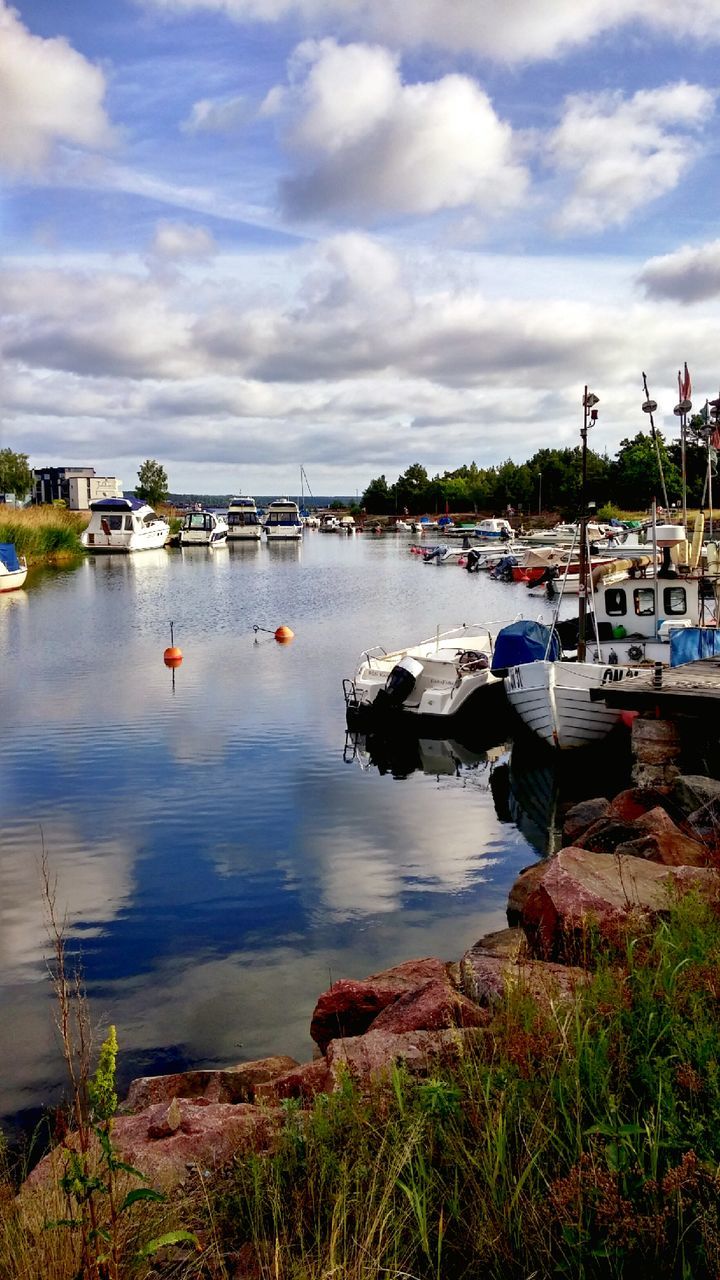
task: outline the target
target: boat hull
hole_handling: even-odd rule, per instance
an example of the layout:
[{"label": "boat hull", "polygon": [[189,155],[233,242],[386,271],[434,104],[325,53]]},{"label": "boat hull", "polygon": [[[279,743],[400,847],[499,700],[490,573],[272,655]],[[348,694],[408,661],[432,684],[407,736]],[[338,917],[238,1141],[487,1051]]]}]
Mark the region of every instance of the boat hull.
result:
[{"label": "boat hull", "polygon": [[262,528],[259,524],[258,526],[237,529],[230,528],[227,535],[228,541],[260,542],[262,535]]},{"label": "boat hull", "polygon": [[592,663],[576,663],[560,661],[538,661],[510,668],[505,682],[507,701],[527,727],[547,744],[563,750],[580,748],[605,738],[619,721],[621,712],[607,707],[601,702],[591,700],[591,690],[638,677],[639,669]]},{"label": "boat hull", "polygon": [[27,575],[27,568],[23,567],[18,570],[0,572],[0,593],[4,592],[8,592],[22,588],[25,582]]},{"label": "boat hull", "polygon": [[[112,535],[94,533],[94,539],[92,543],[86,542],[84,536],[82,540],[86,550],[92,554],[128,554],[160,549],[165,546],[169,533],[169,527],[167,531],[149,534],[147,538],[131,534],[126,541],[120,542],[119,538],[123,535],[116,535],[114,540]],[[97,542],[98,537],[105,540],[101,542]]]}]

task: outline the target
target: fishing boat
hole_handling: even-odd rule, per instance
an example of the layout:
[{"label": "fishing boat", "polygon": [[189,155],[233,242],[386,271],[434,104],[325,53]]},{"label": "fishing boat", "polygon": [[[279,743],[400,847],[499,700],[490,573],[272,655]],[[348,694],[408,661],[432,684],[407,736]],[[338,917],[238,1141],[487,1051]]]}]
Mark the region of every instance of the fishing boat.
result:
[{"label": "fishing boat", "polygon": [[[585,387],[583,400],[582,455],[582,515],[580,523],[580,573],[578,635],[577,650],[573,658],[564,657],[555,628],[527,622],[513,624],[499,633],[495,649],[495,667],[505,670],[505,691],[509,703],[528,728],[549,745],[563,750],[581,747],[604,738],[619,720],[621,712],[592,699],[591,692],[610,683],[638,680],[641,676],[640,667],[620,664],[617,657],[603,661],[598,639],[597,661],[586,661],[586,638],[589,594],[588,515],[585,503],[587,467],[587,434],[589,426],[596,421],[598,398]],[[615,591],[615,585],[606,589]]]},{"label": "fishing boat", "polygon": [[170,526],[143,500],[133,497],[107,497],[90,502],[91,521],[81,535],[81,543],[91,553],[130,553],[163,548],[170,534]]},{"label": "fishing boat", "polygon": [[236,541],[249,541],[256,542],[260,541],[262,534],[262,526],[254,498],[247,496],[239,496],[231,499],[228,508],[227,522],[228,526],[227,540]]},{"label": "fishing boat", "polygon": [[302,538],[303,526],[297,502],[285,497],[274,500],[266,509],[263,526],[268,541],[289,540],[298,540]]},{"label": "fishing boat", "polygon": [[18,555],[14,543],[0,543],[0,592],[9,592],[20,588],[24,585],[27,574],[27,566],[25,558]]},{"label": "fishing boat", "polygon": [[491,631],[483,624],[463,624],[407,647],[389,652],[379,646],[365,651],[361,656],[354,676],[342,682],[349,724],[360,726],[381,719],[400,717],[427,727],[452,722],[461,717],[474,716],[480,722],[485,715],[493,714],[488,694],[502,694],[502,680],[491,672],[493,645]]},{"label": "fishing boat", "polygon": [[202,510],[189,512],[185,517],[179,535],[179,542],[182,547],[195,546],[203,546],[216,547],[226,545],[228,534],[228,524],[222,515],[210,511]]},{"label": "fishing boat", "polygon": [[509,541],[515,538],[515,531],[505,518],[486,518],[477,523],[473,530],[473,535],[480,540]]}]

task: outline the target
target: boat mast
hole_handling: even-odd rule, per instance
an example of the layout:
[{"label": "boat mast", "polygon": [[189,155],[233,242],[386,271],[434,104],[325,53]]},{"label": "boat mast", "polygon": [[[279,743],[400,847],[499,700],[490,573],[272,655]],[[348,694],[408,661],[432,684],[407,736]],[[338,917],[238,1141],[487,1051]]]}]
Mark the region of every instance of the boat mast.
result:
[{"label": "boat mast", "polygon": [[586,653],[588,569],[587,520],[587,429],[597,420],[598,412],[595,407],[599,402],[599,398],[588,391],[587,384],[584,389],[583,402],[583,425],[581,430],[582,448],[581,511],[580,522],[579,592],[579,619],[577,657],[577,662],[585,662]]}]

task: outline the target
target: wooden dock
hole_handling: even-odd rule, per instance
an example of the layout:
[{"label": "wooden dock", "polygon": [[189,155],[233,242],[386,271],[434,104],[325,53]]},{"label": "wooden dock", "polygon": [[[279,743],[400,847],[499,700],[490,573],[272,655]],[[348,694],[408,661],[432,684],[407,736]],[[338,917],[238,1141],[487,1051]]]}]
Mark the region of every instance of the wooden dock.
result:
[{"label": "wooden dock", "polygon": [[716,716],[720,708],[720,656],[700,660],[673,668],[662,668],[660,687],[653,682],[653,668],[648,668],[646,677],[607,685],[591,691],[591,701],[604,701],[607,706],[620,709],[644,711],[657,709],[660,715],[681,714],[687,716],[700,716],[712,711]]}]

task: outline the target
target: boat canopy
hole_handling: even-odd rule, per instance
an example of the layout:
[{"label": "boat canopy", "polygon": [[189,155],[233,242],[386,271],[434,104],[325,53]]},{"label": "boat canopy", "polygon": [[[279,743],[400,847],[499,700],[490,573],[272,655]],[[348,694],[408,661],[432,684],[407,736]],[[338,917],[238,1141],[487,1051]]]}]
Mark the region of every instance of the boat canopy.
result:
[{"label": "boat canopy", "polygon": [[670,631],[670,666],[674,667],[703,659],[720,655],[720,630],[715,627],[688,627]]},{"label": "boat canopy", "polygon": [[11,543],[0,543],[0,559],[9,572],[16,572],[21,568],[16,549],[15,544]]},{"label": "boat canopy", "polygon": [[492,664],[495,669],[518,666],[544,659],[555,660],[561,657],[561,646],[557,635],[548,627],[541,623],[530,620],[519,620],[502,629],[498,634],[495,645]]},{"label": "boat canopy", "polygon": [[134,497],[107,497],[100,499],[91,501],[89,505],[92,511],[106,512],[121,511],[136,511],[146,507],[148,505],[145,500]]}]

